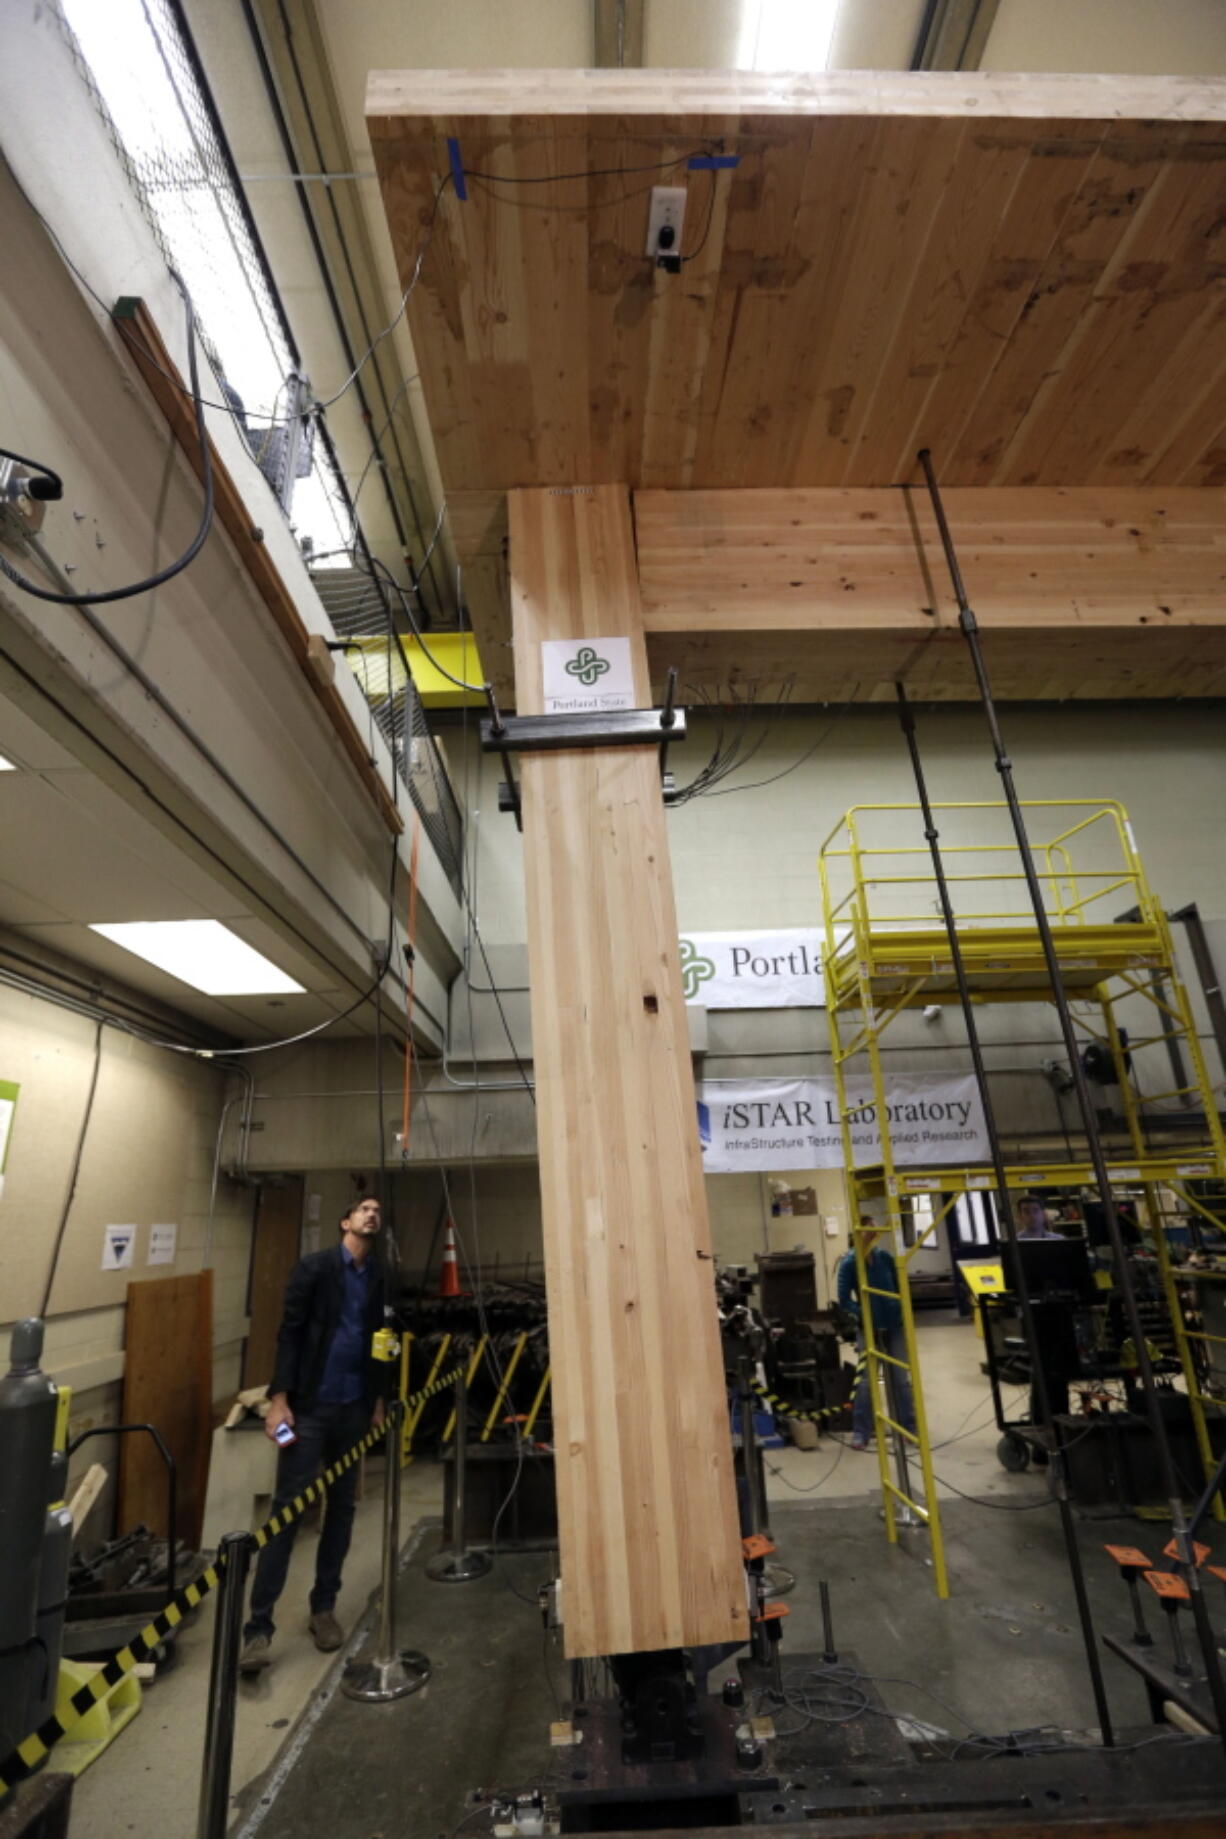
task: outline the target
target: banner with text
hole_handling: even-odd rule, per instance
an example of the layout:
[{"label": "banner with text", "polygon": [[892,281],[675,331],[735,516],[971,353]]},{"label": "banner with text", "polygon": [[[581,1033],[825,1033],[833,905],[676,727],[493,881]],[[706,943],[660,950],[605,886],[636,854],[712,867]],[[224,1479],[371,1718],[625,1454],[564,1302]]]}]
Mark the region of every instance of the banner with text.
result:
[{"label": "banner with text", "polygon": [[820,1006],[825,1002],[820,937],[816,929],[785,929],[760,932],[695,932],[681,935],[680,942],[685,1001],[712,1009]]},{"label": "banner with text", "polygon": [[[843,1154],[835,1079],[828,1077],[705,1082],[698,1087],[698,1118],[704,1170],[710,1173],[843,1167]],[[886,1081],[890,1139],[896,1164],[903,1166],[959,1165],[987,1160],[990,1153],[975,1078],[895,1074]],[[880,1135],[868,1077],[847,1079],[849,1106],[864,1106],[854,1120],[853,1139],[857,1164],[880,1162]]]}]

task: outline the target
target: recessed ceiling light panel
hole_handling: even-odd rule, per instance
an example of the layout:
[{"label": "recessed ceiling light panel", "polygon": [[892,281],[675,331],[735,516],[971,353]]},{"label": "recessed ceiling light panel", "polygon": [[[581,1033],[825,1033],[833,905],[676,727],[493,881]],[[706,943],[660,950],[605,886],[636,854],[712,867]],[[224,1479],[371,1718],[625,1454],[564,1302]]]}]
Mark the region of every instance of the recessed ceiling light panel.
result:
[{"label": "recessed ceiling light panel", "polygon": [[91,924],[90,929],[195,989],[209,995],[223,996],[302,993],[303,987],[220,922],[204,920]]},{"label": "recessed ceiling light panel", "polygon": [[2,756],[0,756],[0,771],[11,771],[16,770],[15,764]]}]

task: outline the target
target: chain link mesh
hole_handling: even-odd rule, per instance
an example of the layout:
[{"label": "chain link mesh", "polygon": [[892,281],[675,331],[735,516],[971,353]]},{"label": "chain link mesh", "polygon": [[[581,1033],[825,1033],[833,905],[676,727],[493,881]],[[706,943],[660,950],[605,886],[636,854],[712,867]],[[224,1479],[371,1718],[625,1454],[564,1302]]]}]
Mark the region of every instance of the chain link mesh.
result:
[{"label": "chain link mesh", "polygon": [[[196,307],[198,328],[219,386],[260,465],[275,461],[295,362],[283,321],[206,97],[172,0],[112,0],[103,8],[94,0],[60,0],[54,13],[81,77],[163,256],[183,277]],[[315,442],[310,471],[296,483],[293,523],[321,550],[332,549],[349,535],[342,486],[324,442]]]},{"label": "chain link mesh", "polygon": [[461,897],[463,844],[463,822],[448,775],[429,728],[421,699],[405,670],[401,654],[390,635],[388,610],[381,590],[363,571],[333,568],[316,572],[312,577],[338,638],[370,643],[350,656],[371,708],[373,720],[389,746],[412,801],[457,898]]}]

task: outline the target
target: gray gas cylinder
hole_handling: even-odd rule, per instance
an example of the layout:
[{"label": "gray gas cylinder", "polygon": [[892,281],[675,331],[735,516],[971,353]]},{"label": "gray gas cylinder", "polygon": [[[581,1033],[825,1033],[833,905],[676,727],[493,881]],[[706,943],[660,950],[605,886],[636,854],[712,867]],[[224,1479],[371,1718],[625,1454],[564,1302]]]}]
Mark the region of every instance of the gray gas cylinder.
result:
[{"label": "gray gas cylinder", "polygon": [[45,1326],[39,1319],[26,1319],[13,1328],[10,1345],[10,1371],[0,1379],[0,1753],[5,1753],[27,1734],[26,1716],[34,1667],[42,1652],[36,1641],[40,1582],[51,1480],[57,1394],[52,1382],[39,1368]]},{"label": "gray gas cylinder", "polygon": [[52,1498],[45,1517],[35,1639],[35,1654],[31,1670],[25,1729],[37,1729],[54,1711],[62,1651],[69,1571],[73,1545],[73,1523],[65,1499],[68,1463],[66,1453],[57,1449],[52,1455],[50,1491]]}]

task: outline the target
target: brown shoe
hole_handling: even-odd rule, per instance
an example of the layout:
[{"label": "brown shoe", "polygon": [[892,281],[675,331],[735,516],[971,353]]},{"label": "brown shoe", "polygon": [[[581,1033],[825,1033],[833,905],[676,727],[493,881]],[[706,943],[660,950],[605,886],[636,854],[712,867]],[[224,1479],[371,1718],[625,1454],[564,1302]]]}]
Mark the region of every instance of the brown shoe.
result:
[{"label": "brown shoe", "polygon": [[247,1676],[257,1675],[271,1664],[270,1639],[262,1634],[254,1634],[245,1642],[240,1655],[238,1665],[240,1673]]},{"label": "brown shoe", "polygon": [[308,1625],[318,1651],[329,1652],[337,1650],[343,1645],[345,1637],[339,1622],[331,1612],[319,1612],[311,1616]]}]

